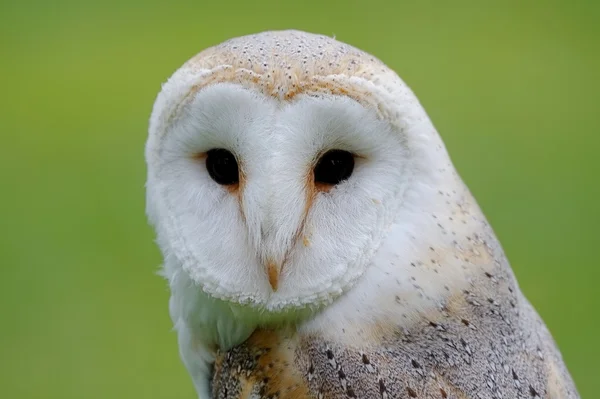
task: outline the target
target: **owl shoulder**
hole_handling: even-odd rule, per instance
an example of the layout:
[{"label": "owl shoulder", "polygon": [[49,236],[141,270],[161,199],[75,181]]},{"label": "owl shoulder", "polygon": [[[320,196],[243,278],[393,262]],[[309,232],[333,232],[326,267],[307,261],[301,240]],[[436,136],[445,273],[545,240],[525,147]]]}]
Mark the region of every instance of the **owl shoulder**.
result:
[{"label": "owl shoulder", "polygon": [[401,329],[375,343],[366,343],[360,347],[351,347],[317,336],[282,330],[274,331],[258,330],[244,344],[218,356],[213,379],[214,399],[245,398],[287,398],[291,399],[330,398],[457,398],[509,397],[514,398],[578,398],[569,374],[561,368],[560,356],[551,337],[528,302],[523,298],[516,303],[517,308],[505,313],[502,306],[465,293],[465,300],[441,313],[440,317],[428,319],[410,329]]}]

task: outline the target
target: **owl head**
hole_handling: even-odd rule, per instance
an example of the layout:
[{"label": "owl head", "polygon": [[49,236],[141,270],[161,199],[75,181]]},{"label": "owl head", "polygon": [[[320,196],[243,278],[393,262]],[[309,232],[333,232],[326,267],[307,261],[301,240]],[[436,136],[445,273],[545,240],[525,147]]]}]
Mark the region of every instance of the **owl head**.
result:
[{"label": "owl head", "polygon": [[460,184],[440,138],[415,96],[397,75],[376,58],[331,38],[297,31],[263,33],[237,38],[201,52],[178,69],[162,88],[153,108],[146,150],[147,170],[147,213],[157,232],[159,246],[164,254],[167,277],[184,273],[199,290],[216,299],[270,312],[325,305],[351,288],[369,267],[380,267],[372,261],[381,245],[401,249],[411,247],[410,237],[432,225],[431,215],[445,206],[444,190],[452,191]]}]

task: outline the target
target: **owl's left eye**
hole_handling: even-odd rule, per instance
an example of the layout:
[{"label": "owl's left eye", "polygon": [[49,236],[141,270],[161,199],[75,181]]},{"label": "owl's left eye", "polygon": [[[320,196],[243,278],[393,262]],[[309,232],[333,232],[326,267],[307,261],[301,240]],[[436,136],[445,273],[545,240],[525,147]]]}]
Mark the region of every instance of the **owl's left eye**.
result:
[{"label": "owl's left eye", "polygon": [[353,172],[354,166],[354,155],[348,151],[340,150],[330,150],[323,155],[316,164],[314,171],[314,182],[327,185],[335,185],[349,178]]},{"label": "owl's left eye", "polygon": [[224,185],[231,185],[239,182],[239,173],[237,160],[231,152],[225,149],[212,149],[207,152],[206,163],[206,167],[209,174],[212,179],[219,184]]}]

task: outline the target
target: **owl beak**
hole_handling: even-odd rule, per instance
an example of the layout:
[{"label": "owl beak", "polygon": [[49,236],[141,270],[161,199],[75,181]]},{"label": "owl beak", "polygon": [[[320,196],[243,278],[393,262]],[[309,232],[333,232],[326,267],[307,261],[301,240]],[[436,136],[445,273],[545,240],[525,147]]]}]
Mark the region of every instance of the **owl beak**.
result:
[{"label": "owl beak", "polygon": [[277,291],[278,286],[278,282],[281,269],[281,265],[271,260],[270,259],[267,263],[266,270],[269,282],[273,290],[273,291]]}]

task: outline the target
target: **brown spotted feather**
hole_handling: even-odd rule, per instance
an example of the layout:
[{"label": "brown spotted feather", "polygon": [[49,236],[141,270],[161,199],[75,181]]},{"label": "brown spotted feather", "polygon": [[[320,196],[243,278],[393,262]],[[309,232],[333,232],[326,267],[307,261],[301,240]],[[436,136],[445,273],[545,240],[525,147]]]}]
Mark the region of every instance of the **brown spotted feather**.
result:
[{"label": "brown spotted feather", "polygon": [[[213,379],[214,397],[219,399],[264,398],[325,398],[330,399],[361,398],[372,399],[412,398],[435,399],[482,398],[565,399],[578,397],[572,382],[560,376],[568,375],[550,335],[537,315],[525,298],[519,294],[511,275],[505,273],[498,267],[495,274],[485,273],[472,282],[473,291],[466,290],[451,297],[444,306],[409,330],[399,328],[393,336],[384,337],[381,344],[350,348],[322,339],[318,336],[302,336],[289,331],[258,330],[244,345],[220,355]],[[479,292],[489,292],[487,296]]]}]

